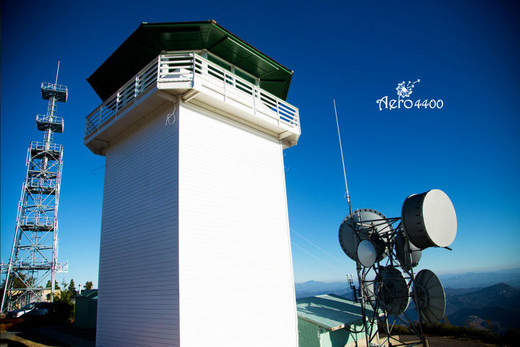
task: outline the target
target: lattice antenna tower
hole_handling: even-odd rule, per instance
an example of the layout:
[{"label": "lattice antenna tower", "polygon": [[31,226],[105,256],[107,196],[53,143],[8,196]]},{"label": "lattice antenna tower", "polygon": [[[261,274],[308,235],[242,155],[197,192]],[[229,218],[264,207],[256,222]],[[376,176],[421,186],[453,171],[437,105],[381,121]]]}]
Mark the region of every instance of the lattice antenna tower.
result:
[{"label": "lattice antenna tower", "polygon": [[68,90],[66,86],[57,84],[60,64],[58,61],[55,83],[49,83],[45,82],[41,84],[41,94],[43,99],[48,100],[48,107],[46,115],[36,115],[37,129],[44,132],[42,143],[32,141],[28,149],[26,164],[27,168],[26,177],[23,183],[18,208],[15,233],[9,264],[2,264],[2,272],[6,274],[5,286],[2,298],[1,310],[6,311],[18,308],[35,301],[53,301],[55,289],[56,273],[68,271],[68,263],[58,263],[58,208],[62,166],[63,150],[61,145],[53,143],[53,133],[63,133],[64,122],[62,117],[56,116],[57,102],[67,102]]}]

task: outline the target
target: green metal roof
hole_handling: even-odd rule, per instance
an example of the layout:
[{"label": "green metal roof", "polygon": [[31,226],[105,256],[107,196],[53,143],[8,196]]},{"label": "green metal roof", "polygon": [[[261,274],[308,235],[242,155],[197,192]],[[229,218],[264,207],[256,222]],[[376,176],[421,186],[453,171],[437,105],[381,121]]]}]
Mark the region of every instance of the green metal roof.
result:
[{"label": "green metal roof", "polygon": [[98,296],[98,290],[96,289],[93,289],[89,290],[84,290],[80,293],[82,294],[77,294],[76,297],[83,297],[95,300],[97,300]]},{"label": "green metal roof", "polygon": [[154,23],[142,23],[138,28],[87,80],[103,101],[109,97],[163,51],[195,51],[205,49],[239,68],[260,79],[260,87],[282,99],[286,99],[293,72],[239,38],[219,25],[213,20],[200,22]]},{"label": "green metal roof", "polygon": [[[362,323],[361,304],[333,294],[327,295],[321,295],[313,297],[297,299],[297,312],[299,318],[308,321],[328,330],[333,331],[355,323]],[[372,316],[374,312],[370,306],[366,306],[367,316]]]}]

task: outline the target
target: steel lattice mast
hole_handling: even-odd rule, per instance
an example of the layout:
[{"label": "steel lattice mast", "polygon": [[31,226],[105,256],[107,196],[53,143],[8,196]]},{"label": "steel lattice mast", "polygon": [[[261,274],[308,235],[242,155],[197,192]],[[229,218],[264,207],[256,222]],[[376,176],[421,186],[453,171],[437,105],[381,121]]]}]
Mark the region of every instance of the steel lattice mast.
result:
[{"label": "steel lattice mast", "polygon": [[[57,102],[67,102],[68,92],[67,87],[57,84],[59,66],[59,62],[55,83],[41,83],[41,94],[43,99],[48,100],[47,114],[36,116],[37,129],[44,132],[43,142],[32,142],[28,148],[26,165],[27,169],[26,177],[22,187],[20,201],[18,207],[15,235],[9,263],[2,266],[2,272],[6,273],[5,287],[2,299],[1,310],[11,310],[35,301],[53,300],[55,288],[55,276],[57,272],[67,272],[68,264],[58,262],[58,209],[63,153],[62,146],[52,142],[54,133],[63,133],[63,118],[56,116]],[[47,299],[45,294],[51,294]]]}]

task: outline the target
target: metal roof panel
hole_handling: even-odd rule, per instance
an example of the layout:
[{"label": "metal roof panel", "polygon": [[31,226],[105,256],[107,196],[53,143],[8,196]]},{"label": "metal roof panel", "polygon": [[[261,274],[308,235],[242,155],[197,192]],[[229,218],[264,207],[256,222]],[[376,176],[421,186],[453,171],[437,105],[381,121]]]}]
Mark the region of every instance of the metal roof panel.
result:
[{"label": "metal roof panel", "polygon": [[139,71],[163,51],[195,51],[205,49],[234,65],[260,79],[260,87],[282,99],[286,99],[293,72],[219,25],[213,20],[200,22],[154,23],[142,23],[135,32],[131,34],[87,80],[100,97],[104,101],[129,80]]},{"label": "metal roof panel", "polygon": [[[362,322],[361,308],[361,304],[333,294],[328,294],[305,298],[297,299],[297,307],[298,317],[331,331],[344,328],[349,325]],[[367,314],[371,316],[374,312],[370,306],[366,306]]]}]

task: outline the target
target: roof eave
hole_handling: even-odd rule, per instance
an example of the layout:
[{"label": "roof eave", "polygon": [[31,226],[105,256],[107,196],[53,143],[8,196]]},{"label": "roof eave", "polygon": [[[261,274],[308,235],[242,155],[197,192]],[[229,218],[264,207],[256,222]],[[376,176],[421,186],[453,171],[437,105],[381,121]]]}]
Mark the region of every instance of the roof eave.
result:
[{"label": "roof eave", "polygon": [[[214,49],[229,53],[231,57],[238,59],[244,56],[243,63],[250,67],[257,63],[256,71],[271,70],[271,72],[266,74],[264,80],[259,75],[260,80],[272,87],[263,88],[281,98],[286,99],[292,77],[293,71],[287,68],[218,24],[213,20],[207,21],[166,23],[149,23],[143,22],[107,59],[87,80],[102,100],[105,100],[169,45],[180,47],[184,44],[188,47],[210,50]],[[153,31],[162,28],[170,29],[170,34],[187,35],[197,32],[201,37],[204,30],[209,34],[215,34],[220,41],[211,47],[208,47],[215,42],[204,41],[200,37],[200,43],[195,40],[183,42],[176,41],[168,42],[162,37],[169,32]],[[226,47],[218,47],[230,37],[232,43],[225,43],[233,48],[234,52],[226,51]],[[192,28],[199,28],[195,32]],[[238,61],[237,66],[241,67]]]}]

